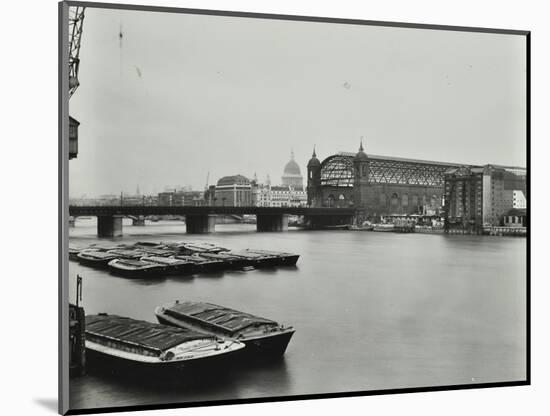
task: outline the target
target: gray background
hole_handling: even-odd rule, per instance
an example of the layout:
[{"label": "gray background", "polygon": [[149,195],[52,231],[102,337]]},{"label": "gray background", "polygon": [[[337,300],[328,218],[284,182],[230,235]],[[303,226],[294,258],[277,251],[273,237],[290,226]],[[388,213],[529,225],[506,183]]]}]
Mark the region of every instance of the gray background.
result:
[{"label": "gray background", "polygon": [[277,184],[292,147],[303,172],[314,143],[321,159],[340,150],[356,151],[360,136],[365,136],[366,153],[464,163],[526,165],[525,128],[526,123],[525,44],[524,36],[397,28],[114,10],[87,9],[82,40],[80,77],[81,86],[70,102],[70,114],[81,122],[78,158],[70,163],[70,197],[77,197],[135,191],[138,184],[143,194],[161,191],[164,187],[188,184],[199,190],[204,186],[209,171],[211,184],[224,175],[240,173],[251,177],[256,171],[261,181],[268,173]]}]

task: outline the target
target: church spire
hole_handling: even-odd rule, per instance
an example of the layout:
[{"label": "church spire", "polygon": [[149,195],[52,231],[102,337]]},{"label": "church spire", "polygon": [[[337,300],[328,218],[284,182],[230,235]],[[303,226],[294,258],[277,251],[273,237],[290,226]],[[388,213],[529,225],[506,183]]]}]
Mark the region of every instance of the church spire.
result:
[{"label": "church spire", "polygon": [[291,149],[291,161],[294,161],[295,159],[294,153],[292,147]]},{"label": "church spire", "polygon": [[315,158],[316,156],[315,145],[314,143],[312,157]]},{"label": "church spire", "polygon": [[363,144],[363,136],[361,136],[360,140],[360,144],[359,151],[362,152],[364,151]]}]

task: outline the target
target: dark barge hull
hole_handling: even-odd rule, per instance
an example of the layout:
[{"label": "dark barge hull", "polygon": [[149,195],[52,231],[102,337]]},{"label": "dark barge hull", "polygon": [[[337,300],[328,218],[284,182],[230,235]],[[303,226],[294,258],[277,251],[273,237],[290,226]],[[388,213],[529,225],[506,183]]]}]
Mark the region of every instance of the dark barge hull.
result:
[{"label": "dark barge hull", "polygon": [[88,267],[105,269],[108,268],[108,263],[114,259],[115,257],[103,259],[98,259],[86,258],[81,256],[77,256],[77,261],[81,264]]},{"label": "dark barge hull", "polygon": [[129,377],[138,376],[155,377],[154,383],[163,382],[172,383],[189,382],[204,379],[210,376],[216,377],[220,375],[220,372],[229,369],[240,356],[240,353],[246,349],[246,347],[239,350],[213,356],[170,363],[149,363],[130,360],[101,352],[90,348],[86,348],[86,367],[89,372],[115,375],[118,377]]},{"label": "dark barge hull", "polygon": [[129,278],[138,278],[136,279],[142,278],[157,277],[161,276],[165,274],[161,268],[156,268],[131,270],[118,268],[117,267],[109,266],[109,271],[114,275]]},{"label": "dark barge hull", "polygon": [[206,262],[204,263],[198,263],[196,264],[197,270],[197,272],[206,273],[211,273],[220,272],[224,270],[225,266],[223,262]]},{"label": "dark barge hull", "polygon": [[283,255],[281,256],[280,256],[278,261],[275,265],[282,266],[295,266],[298,260],[299,256],[300,255]]},{"label": "dark barge hull", "polygon": [[228,270],[241,270],[247,267],[254,265],[252,261],[248,259],[241,257],[232,256],[228,257],[219,257],[216,253],[212,254],[208,253],[204,253],[200,255],[208,259],[216,260],[220,260],[223,264],[222,268]]},{"label": "dark barge hull", "polygon": [[[217,374],[238,352],[245,348],[243,344],[226,338],[222,339],[200,332],[182,328],[176,328],[114,315],[100,314],[86,316],[86,340],[87,368],[92,371],[104,371],[122,376],[138,374],[146,374],[169,378],[173,376],[177,381],[184,377],[196,377],[210,370]],[[196,341],[198,344],[189,344],[190,350],[173,353],[181,346]],[[194,351],[204,349],[195,356]],[[164,356],[171,352],[173,357]]]},{"label": "dark barge hull", "polygon": [[295,331],[293,329],[288,331],[253,339],[240,339],[240,341],[244,343],[246,347],[242,351],[242,353],[250,357],[259,358],[264,358],[275,357],[283,355]]},{"label": "dark barge hull", "polygon": [[[193,273],[203,273],[218,272],[222,271],[227,268],[224,262],[210,259],[204,259],[205,261],[189,259],[183,258],[183,260],[186,260],[193,264]],[[191,256],[180,256],[183,257],[193,257]],[[180,258],[178,255],[176,258]]]},{"label": "dark barge hull", "polygon": [[268,259],[264,259],[269,263],[270,266],[292,266],[296,265],[300,255],[299,254],[285,253],[281,253],[273,252],[262,250],[255,250],[251,249],[250,252],[256,254],[262,254],[269,257]]},{"label": "dark barge hull", "polygon": [[69,256],[68,256],[70,261],[76,261],[80,260],[78,258],[79,251],[73,251],[69,250]]}]

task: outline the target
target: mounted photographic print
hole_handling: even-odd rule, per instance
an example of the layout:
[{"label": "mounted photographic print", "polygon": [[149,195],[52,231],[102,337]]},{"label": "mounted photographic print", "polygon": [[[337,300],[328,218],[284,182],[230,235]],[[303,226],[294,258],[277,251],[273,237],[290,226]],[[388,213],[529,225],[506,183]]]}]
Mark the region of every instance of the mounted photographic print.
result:
[{"label": "mounted photographic print", "polygon": [[308,17],[62,1],[59,6],[60,55],[60,414],[195,406],[529,384],[529,32]]}]

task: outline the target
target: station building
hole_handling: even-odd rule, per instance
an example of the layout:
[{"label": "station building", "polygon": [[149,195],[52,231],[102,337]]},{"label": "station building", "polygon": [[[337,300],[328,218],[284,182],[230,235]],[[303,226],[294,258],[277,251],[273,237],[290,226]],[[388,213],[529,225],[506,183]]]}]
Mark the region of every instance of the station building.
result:
[{"label": "station building", "polygon": [[327,157],[322,162],[318,159],[314,148],[312,157],[308,163],[307,190],[307,204],[311,207],[353,207],[357,209],[358,220],[371,219],[394,215],[437,215],[441,214],[444,186],[444,172],[457,165],[449,163],[419,160],[366,154],[361,141],[358,153],[341,152]]}]

